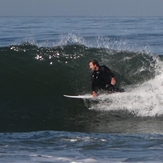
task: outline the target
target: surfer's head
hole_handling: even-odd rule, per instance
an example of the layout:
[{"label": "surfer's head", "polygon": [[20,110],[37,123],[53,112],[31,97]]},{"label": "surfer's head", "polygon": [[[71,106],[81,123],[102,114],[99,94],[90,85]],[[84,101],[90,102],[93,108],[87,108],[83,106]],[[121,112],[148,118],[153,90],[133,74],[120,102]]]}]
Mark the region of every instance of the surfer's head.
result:
[{"label": "surfer's head", "polygon": [[89,66],[92,71],[98,70],[100,66],[97,60],[92,60],[89,62]]}]

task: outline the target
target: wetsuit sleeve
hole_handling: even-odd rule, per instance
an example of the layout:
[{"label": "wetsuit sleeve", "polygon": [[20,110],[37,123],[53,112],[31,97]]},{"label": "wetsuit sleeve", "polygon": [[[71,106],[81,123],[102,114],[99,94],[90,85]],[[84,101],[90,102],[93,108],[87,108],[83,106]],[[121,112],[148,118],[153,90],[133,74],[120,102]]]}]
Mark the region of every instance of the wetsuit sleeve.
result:
[{"label": "wetsuit sleeve", "polygon": [[105,71],[111,78],[115,77],[114,73],[106,66],[104,66]]},{"label": "wetsuit sleeve", "polygon": [[92,83],[91,88],[92,88],[92,92],[95,91],[97,92],[96,83],[95,75],[96,74],[92,73],[91,78]]}]

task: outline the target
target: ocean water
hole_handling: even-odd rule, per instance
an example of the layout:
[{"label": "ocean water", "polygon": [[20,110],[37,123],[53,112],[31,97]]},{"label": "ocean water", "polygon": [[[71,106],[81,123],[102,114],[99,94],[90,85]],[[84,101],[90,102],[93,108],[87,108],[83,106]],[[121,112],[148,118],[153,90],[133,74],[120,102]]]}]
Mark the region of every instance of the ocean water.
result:
[{"label": "ocean water", "polygon": [[[0,17],[0,73],[1,77],[0,84],[0,162],[16,162],[48,163],[52,162],[61,163],[83,163],[108,162],[112,163],[131,162],[162,162],[163,158],[163,91],[163,45],[163,17]],[[117,80],[117,85],[125,89],[125,93],[119,93],[104,95],[98,100],[71,99],[63,97],[64,94],[77,95],[86,95],[91,93],[91,84],[90,77],[91,73],[88,64],[91,59],[97,59],[101,65],[105,64],[114,72]]]}]

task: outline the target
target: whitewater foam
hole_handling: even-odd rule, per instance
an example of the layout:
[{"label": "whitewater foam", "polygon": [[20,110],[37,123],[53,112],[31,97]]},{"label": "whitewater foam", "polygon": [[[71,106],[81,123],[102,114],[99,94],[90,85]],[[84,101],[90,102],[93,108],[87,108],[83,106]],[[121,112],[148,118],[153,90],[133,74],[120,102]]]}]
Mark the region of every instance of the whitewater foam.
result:
[{"label": "whitewater foam", "polygon": [[114,110],[112,111],[121,110],[126,110],[136,116],[146,117],[148,116],[152,117],[155,116],[159,116],[163,115],[163,91],[162,93],[163,87],[163,73],[158,75],[155,78],[150,80],[146,82],[141,85],[137,86],[131,90],[123,93],[117,93],[109,95],[110,96],[106,95],[105,98],[103,96],[103,100],[97,104],[93,104],[91,108],[92,109],[104,111],[109,111]]}]

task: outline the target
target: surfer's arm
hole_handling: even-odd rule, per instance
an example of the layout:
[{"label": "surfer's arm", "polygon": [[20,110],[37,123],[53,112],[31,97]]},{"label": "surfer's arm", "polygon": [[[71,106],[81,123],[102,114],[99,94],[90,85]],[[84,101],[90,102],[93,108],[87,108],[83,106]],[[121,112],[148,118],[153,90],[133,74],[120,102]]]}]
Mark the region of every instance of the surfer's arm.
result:
[{"label": "surfer's arm", "polygon": [[93,81],[92,84],[92,94],[94,98],[97,97],[97,87],[95,83]]},{"label": "surfer's arm", "polygon": [[115,75],[114,74],[108,67],[104,66],[106,72],[111,78],[111,83],[109,84],[114,85],[116,84]]},{"label": "surfer's arm", "polygon": [[91,87],[92,85],[92,94],[94,98],[97,97],[97,90],[96,79],[94,73],[93,73],[91,77],[92,83]]}]

